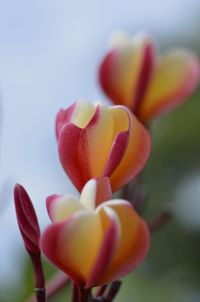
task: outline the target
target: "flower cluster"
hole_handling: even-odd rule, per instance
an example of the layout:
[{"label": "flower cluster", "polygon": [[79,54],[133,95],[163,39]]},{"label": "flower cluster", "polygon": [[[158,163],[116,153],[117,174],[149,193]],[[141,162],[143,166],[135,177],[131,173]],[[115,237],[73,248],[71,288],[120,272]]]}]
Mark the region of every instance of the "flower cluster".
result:
[{"label": "flower cluster", "polygon": [[[128,184],[141,172],[148,160],[151,148],[151,137],[149,131],[144,127],[152,118],[171,109],[186,100],[196,87],[199,81],[200,71],[200,65],[196,56],[191,52],[184,50],[173,50],[161,57],[157,57],[153,41],[148,35],[142,34],[130,38],[123,33],[114,38],[110,49],[100,66],[99,73],[100,83],[105,93],[116,106],[105,106],[98,102],[93,104],[82,101],[77,101],[68,108],[59,110],[56,119],[56,134],[60,161],[64,170],[74,185],[81,194],[79,200],[71,195],[52,195],[47,198],[47,209],[51,223],[40,237],[39,228],[34,210],[30,204],[31,211],[27,210],[30,200],[23,188],[17,186],[15,190],[15,200],[19,224],[26,247],[30,253],[42,251],[51,262],[70,277],[77,288],[87,290],[93,287],[108,284],[122,277],[136,268],[144,259],[148,252],[150,240],[149,229],[145,222],[136,211],[131,202],[122,198],[112,200],[112,193]],[[78,301],[86,301],[79,296]]]}]

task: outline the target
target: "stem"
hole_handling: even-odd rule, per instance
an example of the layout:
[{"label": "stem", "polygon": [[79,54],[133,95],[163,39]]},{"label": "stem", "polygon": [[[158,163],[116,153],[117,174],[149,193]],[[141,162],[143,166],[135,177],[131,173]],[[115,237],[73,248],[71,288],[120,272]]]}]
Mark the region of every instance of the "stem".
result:
[{"label": "stem", "polygon": [[113,282],[112,283],[108,292],[105,298],[105,302],[112,302],[113,300],[116,296],[121,286],[122,282],[119,280]]},{"label": "stem", "polygon": [[79,300],[79,293],[77,285],[74,283],[73,286],[72,298],[72,302],[78,302]]},{"label": "stem", "polygon": [[96,291],[95,298],[103,296],[103,295],[106,290],[108,286],[108,284],[106,285],[104,285],[97,289],[99,290]]},{"label": "stem", "polygon": [[34,269],[35,285],[35,294],[37,302],[46,302],[45,281],[44,274],[42,266],[41,257],[41,253],[35,254],[30,253],[30,255],[33,265]]},{"label": "stem", "polygon": [[[46,287],[46,299],[49,299],[53,297],[63,288],[70,282],[70,280],[68,276],[65,274],[60,272],[51,278]],[[31,296],[26,302],[36,302],[35,296]]]},{"label": "stem", "polygon": [[83,287],[79,286],[78,285],[78,289],[79,301],[76,302],[90,302],[89,297],[90,299],[91,291],[90,289],[84,289]]}]

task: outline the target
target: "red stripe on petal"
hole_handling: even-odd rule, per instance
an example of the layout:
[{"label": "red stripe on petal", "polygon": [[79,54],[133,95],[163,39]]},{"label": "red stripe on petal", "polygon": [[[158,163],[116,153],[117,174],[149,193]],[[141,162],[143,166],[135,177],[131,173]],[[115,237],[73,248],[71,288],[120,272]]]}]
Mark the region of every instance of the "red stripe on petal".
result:
[{"label": "red stripe on petal", "polygon": [[84,282],[77,272],[77,275],[75,271],[75,270],[70,264],[70,260],[66,254],[66,263],[63,263],[63,261],[60,261],[59,253],[58,252],[60,248],[59,243],[60,235],[64,227],[65,227],[70,224],[73,219],[72,217],[65,222],[54,224],[48,227],[47,228],[42,235],[40,241],[40,247],[43,252],[45,255],[49,260],[51,262],[60,269],[67,274],[74,280],[78,283],[80,284],[84,284]]},{"label": "red stripe on petal", "polygon": [[96,203],[96,207],[97,206],[103,202],[112,199],[112,192],[109,178],[108,177],[104,177],[97,180]]},{"label": "red stripe on petal", "polygon": [[122,96],[117,94],[116,89],[113,89],[114,82],[113,80],[113,76],[115,73],[115,68],[117,68],[116,59],[117,61],[119,51],[116,49],[114,49],[107,54],[100,66],[99,71],[99,81],[103,90],[110,100],[115,104],[120,104],[124,103],[122,100]]},{"label": "red stripe on petal", "polygon": [[52,205],[56,200],[57,199],[62,196],[60,195],[55,194],[51,195],[46,198],[46,206],[48,214],[51,220],[53,220],[52,213],[51,214],[52,209]]},{"label": "red stripe on petal", "polygon": [[68,108],[66,110],[62,109],[57,113],[56,118],[55,128],[56,134],[57,139],[59,134],[59,133],[62,128],[66,123],[70,123],[70,120],[76,107],[77,103],[76,101],[75,103],[74,103]]},{"label": "red stripe on petal", "polygon": [[68,124],[64,126],[60,132],[58,139],[58,148],[60,160],[63,167],[65,171],[68,175],[77,189],[80,191],[88,180],[90,179],[88,153],[87,136],[86,138],[85,130],[79,128],[73,124]]},{"label": "red stripe on petal", "polygon": [[105,175],[103,176],[110,176],[114,171],[117,167],[121,160],[126,150],[128,144],[129,138],[129,131],[123,131],[125,132],[118,133],[112,145],[106,166],[103,174]]},{"label": "red stripe on petal", "polygon": [[155,53],[153,45],[151,41],[148,41],[144,50],[144,56],[143,61],[140,72],[137,85],[136,87],[136,91],[134,91],[134,100],[133,102],[134,108],[132,108],[133,112],[137,115],[139,109],[142,101],[142,99],[146,92],[146,90],[150,81],[151,76],[153,71],[154,63],[154,53]]},{"label": "red stripe on petal", "polygon": [[[91,273],[86,283],[86,288],[90,288],[101,284],[98,282],[104,273],[108,266],[116,250],[117,245],[118,245],[120,229],[119,227],[119,223],[113,216],[111,211],[110,210],[111,214],[109,216],[110,224],[108,228],[104,234],[104,238],[102,242],[101,248],[97,257],[97,260]],[[105,213],[108,214],[110,213]]]}]

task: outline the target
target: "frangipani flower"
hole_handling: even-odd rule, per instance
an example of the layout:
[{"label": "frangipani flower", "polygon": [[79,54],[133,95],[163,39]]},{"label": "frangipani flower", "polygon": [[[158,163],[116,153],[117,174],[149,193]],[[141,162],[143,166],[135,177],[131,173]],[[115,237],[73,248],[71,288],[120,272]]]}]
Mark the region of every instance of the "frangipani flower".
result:
[{"label": "frangipani flower", "polygon": [[30,254],[39,254],[40,252],[39,243],[40,233],[40,229],[34,207],[28,194],[24,188],[24,187],[18,184],[16,184],[14,190],[14,199],[17,218],[18,223],[19,227],[24,243],[25,246],[27,250]]},{"label": "frangipani flower", "polygon": [[154,44],[150,36],[141,33],[136,35],[131,38],[123,33],[117,33],[113,38],[109,52],[105,57],[100,67],[99,76],[101,85],[105,93],[114,104],[120,104],[128,106],[139,118],[142,121],[146,123],[153,118],[172,109],[186,100],[194,90],[199,82],[200,74],[200,64],[198,58],[190,51],[183,49],[173,49],[161,56],[157,56]]},{"label": "frangipani flower", "polygon": [[[71,195],[59,196],[54,195],[47,198],[47,207],[52,223],[43,233],[40,244],[43,251],[47,258],[59,268],[70,276],[77,285],[87,288],[105,284],[122,277],[130,272],[142,262],[147,253],[149,246],[149,232],[145,223],[138,215],[129,202],[120,199],[104,201],[106,196],[110,199],[110,190],[108,187],[108,179],[104,179],[100,185],[96,180],[92,179],[84,187],[80,197],[80,201]],[[96,199],[98,190],[102,191],[103,201],[96,207],[97,201]]]},{"label": "frangipani flower", "polygon": [[110,177],[113,192],[118,189],[129,181],[141,171],[147,161],[150,151],[150,137],[148,132],[144,127],[131,113],[125,106],[117,106],[107,107],[100,104],[92,104],[78,101],[65,110],[60,110],[57,115],[56,124],[56,130],[58,142],[58,147],[60,160],[65,171],[78,190],[81,191],[86,182],[92,178],[100,178],[106,176]]}]

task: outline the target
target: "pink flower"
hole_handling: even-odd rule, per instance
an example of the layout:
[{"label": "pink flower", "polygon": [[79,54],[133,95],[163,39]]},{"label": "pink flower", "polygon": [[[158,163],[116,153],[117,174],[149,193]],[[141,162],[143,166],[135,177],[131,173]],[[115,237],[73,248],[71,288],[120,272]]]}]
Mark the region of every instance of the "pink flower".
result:
[{"label": "pink flower", "polygon": [[[104,201],[106,196],[110,199],[110,193],[108,179],[101,180],[101,183],[93,179],[88,182],[83,189],[79,201],[71,195],[59,196],[54,195],[47,198],[47,207],[52,223],[43,233],[41,239],[41,249],[50,261],[72,278],[75,283],[83,287],[88,288],[108,283],[120,278],[135,269],[144,259],[148,251],[149,245],[149,232],[145,223],[138,215],[129,202],[120,199]],[[97,191],[102,192],[103,200],[103,204],[97,197]]]},{"label": "pink flower", "polygon": [[161,56],[157,55],[154,44],[150,36],[140,33],[130,38],[125,33],[118,33],[113,38],[110,49],[101,63],[99,71],[99,77],[101,86],[108,98],[115,104],[126,105],[138,116],[140,120],[146,123],[155,117],[173,109],[174,107],[183,103],[192,93],[198,85],[200,76],[200,64],[198,59],[195,54],[190,51],[183,49],[173,49]]},{"label": "pink flower", "polygon": [[56,124],[56,130],[58,142],[58,148],[60,160],[65,171],[78,190],[81,191],[86,182],[93,177],[99,179],[102,177],[109,176],[113,192],[127,183],[141,171],[147,161],[150,151],[151,144],[149,133],[144,127],[131,113],[125,106],[116,106],[108,107],[98,104],[92,104],[78,101],[65,110],[60,110],[57,115]]}]

